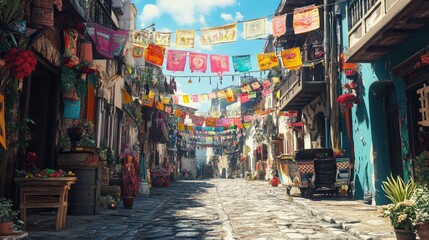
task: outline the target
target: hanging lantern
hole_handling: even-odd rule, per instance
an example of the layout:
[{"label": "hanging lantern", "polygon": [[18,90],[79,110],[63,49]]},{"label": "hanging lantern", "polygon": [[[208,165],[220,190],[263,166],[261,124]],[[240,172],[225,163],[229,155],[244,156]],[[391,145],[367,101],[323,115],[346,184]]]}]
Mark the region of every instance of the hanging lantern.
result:
[{"label": "hanging lantern", "polygon": [[92,44],[90,41],[83,40],[85,41],[81,41],[79,47],[79,57],[81,62],[83,62],[87,63],[92,62],[93,59]]},{"label": "hanging lantern", "polygon": [[29,26],[33,28],[42,29],[53,29],[54,27],[54,9],[52,0],[36,0],[31,2],[30,9],[30,19]]}]

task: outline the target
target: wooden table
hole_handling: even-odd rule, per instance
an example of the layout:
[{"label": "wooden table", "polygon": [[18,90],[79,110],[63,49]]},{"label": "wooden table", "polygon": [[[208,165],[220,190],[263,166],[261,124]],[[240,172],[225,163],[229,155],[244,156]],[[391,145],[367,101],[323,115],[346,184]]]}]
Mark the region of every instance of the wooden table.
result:
[{"label": "wooden table", "polygon": [[20,193],[20,204],[21,218],[24,223],[24,230],[26,226],[26,209],[33,208],[57,208],[56,225],[56,231],[59,231],[65,228],[68,203],[68,192],[77,179],[76,177],[59,177],[39,178],[36,177],[32,178],[15,178],[15,182],[20,186],[19,195]]}]

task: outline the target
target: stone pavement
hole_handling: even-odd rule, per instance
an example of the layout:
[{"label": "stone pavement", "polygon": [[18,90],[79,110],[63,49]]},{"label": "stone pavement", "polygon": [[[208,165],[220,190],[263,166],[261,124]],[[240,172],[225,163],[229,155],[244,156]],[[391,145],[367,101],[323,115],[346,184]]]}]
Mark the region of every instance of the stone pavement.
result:
[{"label": "stone pavement", "polygon": [[81,216],[67,215],[67,228],[59,232],[55,232],[55,214],[51,212],[45,212],[32,215],[28,217],[28,225],[29,239],[165,239],[368,239],[396,239],[387,219],[381,218],[374,206],[365,205],[359,201],[336,197],[329,198],[316,196],[312,199],[286,196],[285,187],[270,187],[266,181],[246,181],[242,179],[214,179],[197,181],[184,181],[174,182],[169,188],[151,188],[151,193],[149,197],[137,197],[132,210],[124,209],[120,204],[116,210],[103,209],[99,215]]}]

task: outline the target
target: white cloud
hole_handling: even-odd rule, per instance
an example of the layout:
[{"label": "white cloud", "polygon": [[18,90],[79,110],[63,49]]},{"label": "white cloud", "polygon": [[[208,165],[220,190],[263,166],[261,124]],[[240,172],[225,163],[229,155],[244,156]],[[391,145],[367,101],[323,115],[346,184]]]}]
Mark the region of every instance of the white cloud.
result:
[{"label": "white cloud", "polygon": [[234,19],[232,15],[230,14],[222,13],[220,16],[223,20],[228,21],[233,21]]},{"label": "white cloud", "polygon": [[206,19],[205,21],[205,16],[201,14],[199,18],[199,23],[203,26],[207,26]]},{"label": "white cloud", "polygon": [[235,22],[243,20],[244,16],[239,12],[236,12],[235,16],[231,15],[233,14],[222,13],[220,16],[223,20],[229,22],[233,22],[233,21]]},{"label": "white cloud", "polygon": [[236,21],[240,21],[244,19],[244,14],[243,16],[240,12],[236,12],[235,19]]},{"label": "white cloud", "polygon": [[151,4],[146,4],[143,8],[143,9],[140,15],[139,14],[139,19],[141,22],[141,27],[145,27],[145,26],[150,24],[151,21],[161,15],[161,11],[157,5]]},{"label": "white cloud", "polygon": [[[210,13],[213,9],[217,8],[221,8],[234,5],[236,0],[215,0],[217,1],[209,0],[157,0],[155,5],[153,4],[146,4],[138,18],[142,21],[142,25],[160,16],[160,14],[168,14],[180,25],[191,25],[197,22],[201,22],[201,15],[206,15]],[[205,18],[203,22],[205,23]]]}]

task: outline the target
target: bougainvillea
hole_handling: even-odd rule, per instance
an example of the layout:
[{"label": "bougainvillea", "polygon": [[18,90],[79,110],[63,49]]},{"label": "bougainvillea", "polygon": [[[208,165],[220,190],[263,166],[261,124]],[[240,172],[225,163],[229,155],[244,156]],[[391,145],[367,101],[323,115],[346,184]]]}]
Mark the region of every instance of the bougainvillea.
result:
[{"label": "bougainvillea", "polygon": [[37,64],[37,60],[33,52],[30,50],[15,48],[11,48],[5,56],[4,58],[5,62],[5,66],[11,73],[14,77],[18,79],[22,79],[28,76],[34,71]]},{"label": "bougainvillea", "polygon": [[359,103],[359,99],[358,98],[355,94],[349,93],[345,94],[340,95],[337,99],[337,102],[340,104],[341,108],[348,109],[353,107],[353,104],[357,104]]}]

